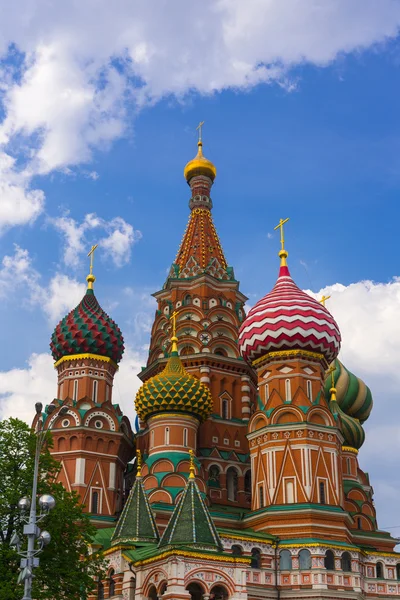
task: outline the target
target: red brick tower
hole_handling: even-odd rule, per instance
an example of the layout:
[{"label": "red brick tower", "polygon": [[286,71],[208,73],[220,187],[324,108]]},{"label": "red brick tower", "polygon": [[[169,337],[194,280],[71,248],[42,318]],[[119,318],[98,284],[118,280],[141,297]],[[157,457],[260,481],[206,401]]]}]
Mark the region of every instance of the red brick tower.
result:
[{"label": "red brick tower", "polygon": [[[112,403],[113,380],[124,350],[122,334],[115,322],[100,307],[93,290],[94,277],[91,264],[90,274],[87,278],[88,288],[80,304],[59,322],[52,336],[51,349],[58,375],[58,394],[52,403],[58,409],[49,416],[46,408],[42,416],[45,428],[51,429],[54,443],[52,454],[62,463],[58,479],[67,489],[76,491],[98,526],[106,526],[122,508],[124,489],[124,472],[134,453],[133,435],[129,421],[122,413],[118,405]],[[90,256],[93,261],[93,248]]]},{"label": "red brick tower", "polygon": [[[237,342],[239,327],[245,316],[243,306],[247,298],[239,291],[239,283],[234,276],[233,269],[228,266],[212,219],[212,202],[210,194],[216,174],[216,167],[202,155],[202,141],[200,136],[197,156],[185,166],[184,174],[191,190],[189,222],[175,260],[162,290],[154,294],[158,305],[152,330],[148,364],[139,376],[145,382],[164,368],[170,346],[170,316],[177,311],[177,331],[179,354],[188,372],[198,377],[211,391],[213,406],[211,416],[200,425],[197,434],[197,457],[201,465],[201,475],[208,485],[209,497],[212,503],[250,508],[251,481],[248,444],[246,436],[248,421],[254,409],[256,393],[256,379],[253,370],[240,358]],[[145,454],[150,445],[148,424],[142,421],[137,443]]]}]

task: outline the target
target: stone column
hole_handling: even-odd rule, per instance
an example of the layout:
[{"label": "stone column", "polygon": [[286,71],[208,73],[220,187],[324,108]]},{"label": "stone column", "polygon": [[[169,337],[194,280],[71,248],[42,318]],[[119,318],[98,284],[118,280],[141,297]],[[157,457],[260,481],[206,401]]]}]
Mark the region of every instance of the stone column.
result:
[{"label": "stone column", "polygon": [[250,385],[250,377],[245,375],[241,377],[242,386],[241,384],[241,391],[242,397],[241,395],[242,405],[242,420],[248,421],[250,417],[250,394],[249,396],[251,390]]}]

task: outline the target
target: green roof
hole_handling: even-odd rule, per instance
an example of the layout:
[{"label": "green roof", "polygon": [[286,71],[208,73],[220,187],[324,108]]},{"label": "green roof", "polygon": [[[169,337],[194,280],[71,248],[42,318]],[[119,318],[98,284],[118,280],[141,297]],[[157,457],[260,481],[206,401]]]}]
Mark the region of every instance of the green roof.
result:
[{"label": "green roof", "polygon": [[168,546],[185,545],[185,546],[207,548],[213,550],[222,550],[222,545],[215,526],[195,480],[190,478],[187,483],[183,492],[174,510],[167,526],[162,536],[159,546],[161,548]]},{"label": "green roof", "polygon": [[140,542],[155,542],[159,540],[159,536],[155,520],[144,489],[141,477],[137,477],[116,526],[115,531],[111,541],[112,545]]}]

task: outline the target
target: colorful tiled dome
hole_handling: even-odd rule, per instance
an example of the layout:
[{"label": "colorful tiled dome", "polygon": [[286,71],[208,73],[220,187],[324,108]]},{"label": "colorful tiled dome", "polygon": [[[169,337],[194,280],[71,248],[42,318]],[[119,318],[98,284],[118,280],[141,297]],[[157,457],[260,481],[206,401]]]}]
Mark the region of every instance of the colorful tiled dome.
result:
[{"label": "colorful tiled dome", "polygon": [[270,352],[296,349],[318,353],[323,355],[328,363],[335,359],[339,352],[341,339],[339,329],[335,321],[326,308],[310,296],[298,288],[291,277],[287,265],[283,264],[280,268],[278,279],[273,289],[256,304],[249,312],[240,329],[239,336],[240,351],[244,359],[250,363]]},{"label": "colorful tiled dome", "polygon": [[[337,359],[333,364],[335,369],[333,373],[335,384],[337,401],[341,409],[348,415],[357,419],[362,423],[366,421],[370,414],[373,406],[373,401],[371,392],[367,385],[359,378],[352,373]],[[331,386],[331,376],[329,375],[325,382],[325,395],[329,398],[329,390]]]},{"label": "colorful tiled dome", "polygon": [[161,373],[151,378],[143,384],[136,394],[135,407],[140,419],[145,420],[154,413],[165,412],[185,412],[193,415],[203,421],[212,413],[212,399],[210,391],[199,379],[189,374],[185,369],[180,359],[177,351],[173,351],[170,356],[165,368]]},{"label": "colorful tiled dome", "polygon": [[57,361],[67,356],[88,353],[107,357],[117,363],[121,360],[124,349],[124,342],[122,334],[118,326],[105,312],[99,304],[92,289],[88,289],[82,300],[75,309],[74,309],[59,322],[52,335],[50,346],[53,358]]}]

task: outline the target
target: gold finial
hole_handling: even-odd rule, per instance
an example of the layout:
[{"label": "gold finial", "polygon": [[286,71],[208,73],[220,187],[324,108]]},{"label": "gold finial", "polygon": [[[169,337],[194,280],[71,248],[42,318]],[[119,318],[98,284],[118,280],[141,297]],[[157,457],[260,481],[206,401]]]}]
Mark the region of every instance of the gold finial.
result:
[{"label": "gold finial", "polygon": [[334,375],[335,369],[336,369],[334,364],[332,364],[325,374],[330,375],[331,375],[331,387],[329,391],[330,391],[330,399],[333,403],[337,401],[337,399],[336,395],[337,391],[335,387],[335,382]]},{"label": "gold finial", "polygon": [[195,479],[195,462],[194,464],[195,458],[195,454],[193,450],[191,449],[189,450],[190,458],[190,468],[189,479]]},{"label": "gold finial", "polygon": [[142,455],[140,450],[138,448],[136,453],[137,455],[137,471],[136,475],[137,477],[141,477],[142,459]]},{"label": "gold finial", "polygon": [[202,120],[196,128],[197,131],[198,129],[198,144],[201,144],[202,146],[202,128],[205,122],[203,121]]},{"label": "gold finial", "polygon": [[325,307],[326,300],[330,299],[331,297],[331,295],[325,296],[324,294],[321,299],[318,301]]},{"label": "gold finial", "polygon": [[178,350],[177,343],[178,339],[176,335],[176,318],[178,313],[179,312],[175,311],[171,314],[170,318],[172,321],[172,335],[171,339],[172,345],[171,352],[178,352]]},{"label": "gold finial", "polygon": [[90,272],[86,279],[88,283],[88,289],[93,289],[93,283],[94,283],[96,279],[94,275],[93,274],[93,269],[94,251],[98,248],[98,244],[91,246],[91,249],[88,254],[88,257],[90,257]]},{"label": "gold finial", "polygon": [[284,243],[284,224],[285,224],[289,221],[289,217],[285,219],[280,219],[279,224],[273,229],[275,230],[280,229],[280,237],[281,249],[278,255],[281,259],[281,266],[287,266],[287,262],[286,261],[288,254],[289,253],[285,250]]}]

